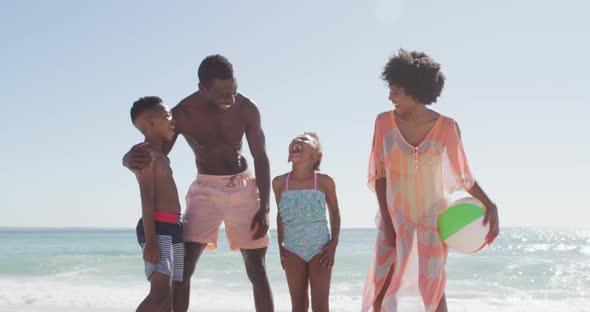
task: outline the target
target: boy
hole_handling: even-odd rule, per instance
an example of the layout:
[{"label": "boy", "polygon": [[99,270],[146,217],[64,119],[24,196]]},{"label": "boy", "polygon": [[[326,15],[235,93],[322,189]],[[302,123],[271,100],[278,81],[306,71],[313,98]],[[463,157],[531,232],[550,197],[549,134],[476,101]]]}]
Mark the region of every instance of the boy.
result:
[{"label": "boy", "polygon": [[170,110],[159,97],[150,96],[141,98],[132,104],[131,117],[134,126],[144,134],[148,149],[152,157],[151,163],[143,170],[135,172],[140,188],[142,207],[142,217],[137,224],[137,233],[138,241],[143,249],[143,258],[145,262],[145,273],[151,285],[149,294],[138,307],[136,311],[172,311],[172,281],[182,281],[183,271],[184,252],[182,242],[182,229],[180,221],[180,207],[177,190],[172,174],[169,159],[162,152],[162,144],[175,138],[174,124]]}]

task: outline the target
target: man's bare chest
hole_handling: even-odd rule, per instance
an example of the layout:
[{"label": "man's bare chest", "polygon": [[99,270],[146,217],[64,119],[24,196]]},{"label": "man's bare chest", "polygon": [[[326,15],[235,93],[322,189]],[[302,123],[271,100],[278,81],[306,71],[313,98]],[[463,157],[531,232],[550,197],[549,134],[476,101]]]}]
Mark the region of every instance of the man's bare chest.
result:
[{"label": "man's bare chest", "polygon": [[191,142],[199,145],[232,144],[240,144],[246,129],[246,123],[235,115],[221,116],[201,114],[192,114],[185,116],[181,122],[177,122],[177,128],[181,134]]}]

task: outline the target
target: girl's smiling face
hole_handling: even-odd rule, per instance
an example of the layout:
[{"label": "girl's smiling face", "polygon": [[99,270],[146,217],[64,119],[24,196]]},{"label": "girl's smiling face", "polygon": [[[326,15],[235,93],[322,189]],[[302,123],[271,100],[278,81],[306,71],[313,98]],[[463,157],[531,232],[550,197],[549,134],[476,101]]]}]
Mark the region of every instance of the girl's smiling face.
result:
[{"label": "girl's smiling face", "polygon": [[321,153],[319,150],[319,142],[315,138],[308,134],[304,134],[297,137],[290,143],[289,148],[289,156],[288,160],[296,164],[300,164],[308,162],[313,163],[317,162],[321,157]]}]

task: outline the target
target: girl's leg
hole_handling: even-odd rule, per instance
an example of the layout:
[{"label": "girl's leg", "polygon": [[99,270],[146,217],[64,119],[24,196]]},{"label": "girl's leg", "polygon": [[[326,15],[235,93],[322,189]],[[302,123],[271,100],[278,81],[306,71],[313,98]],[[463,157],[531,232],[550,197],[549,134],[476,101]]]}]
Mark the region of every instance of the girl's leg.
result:
[{"label": "girl's leg", "polygon": [[308,266],[306,262],[296,255],[285,249],[285,271],[289,288],[291,299],[293,312],[307,312],[309,307],[308,290]]},{"label": "girl's leg", "polygon": [[385,294],[391,282],[392,277],[394,270],[395,262],[394,262],[391,267],[386,277],[386,278],[385,282],[380,292],[375,298],[373,306],[373,310],[376,312],[380,312],[381,310],[382,304],[384,297]]},{"label": "girl's leg", "polygon": [[309,277],[311,288],[312,312],[329,312],[329,299],[330,287],[332,268],[325,267],[320,262],[322,254],[321,253],[312,258],[309,264]]}]

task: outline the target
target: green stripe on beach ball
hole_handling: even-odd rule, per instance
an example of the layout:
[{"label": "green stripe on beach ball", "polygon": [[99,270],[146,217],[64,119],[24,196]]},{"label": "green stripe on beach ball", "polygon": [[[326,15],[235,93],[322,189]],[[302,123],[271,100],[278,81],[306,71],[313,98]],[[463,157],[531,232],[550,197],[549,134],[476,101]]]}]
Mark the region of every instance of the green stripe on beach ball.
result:
[{"label": "green stripe on beach ball", "polygon": [[484,215],[484,206],[477,200],[473,198],[466,198],[456,201],[440,215],[438,219],[439,231],[443,241],[446,240],[451,236],[460,230],[480,217]]}]

